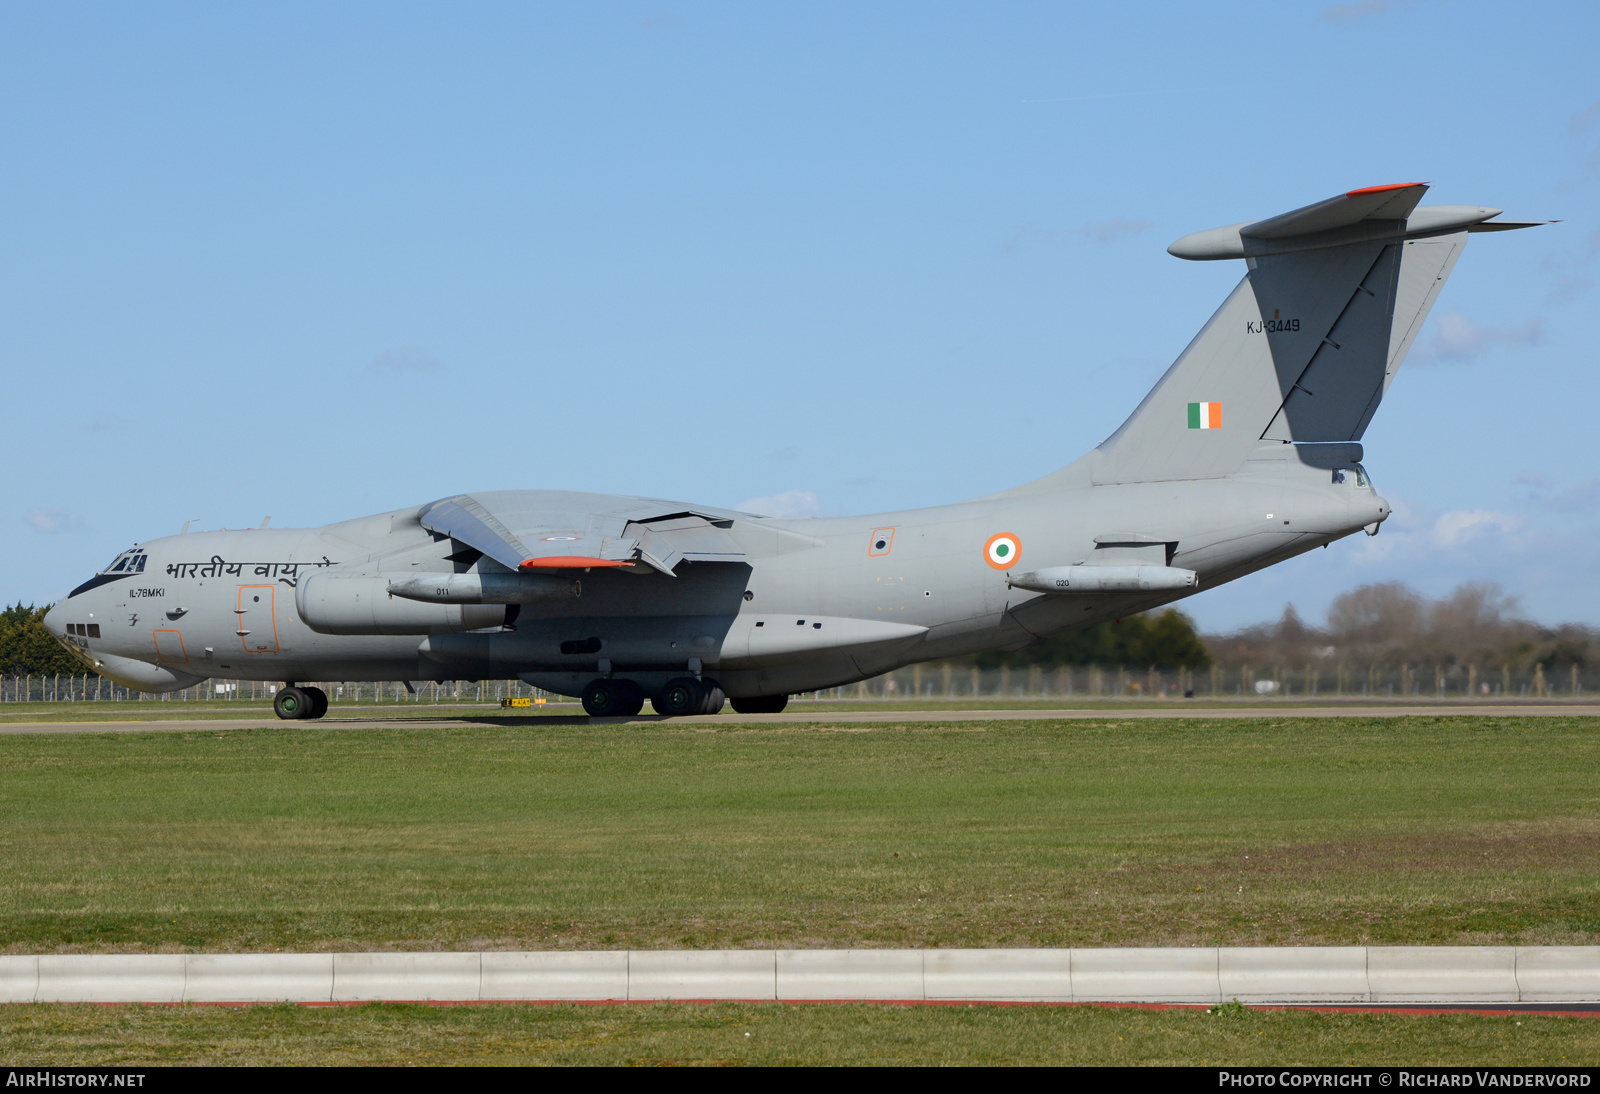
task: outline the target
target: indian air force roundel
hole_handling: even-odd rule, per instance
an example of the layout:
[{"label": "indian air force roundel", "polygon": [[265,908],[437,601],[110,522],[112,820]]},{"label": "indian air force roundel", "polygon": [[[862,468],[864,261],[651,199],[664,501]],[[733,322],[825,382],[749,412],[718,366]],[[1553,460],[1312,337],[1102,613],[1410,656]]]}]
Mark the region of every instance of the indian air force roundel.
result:
[{"label": "indian air force roundel", "polygon": [[998,570],[1005,570],[1014,565],[1020,556],[1020,543],[1017,536],[1007,533],[993,535],[987,542],[984,549],[984,556],[987,564]]}]

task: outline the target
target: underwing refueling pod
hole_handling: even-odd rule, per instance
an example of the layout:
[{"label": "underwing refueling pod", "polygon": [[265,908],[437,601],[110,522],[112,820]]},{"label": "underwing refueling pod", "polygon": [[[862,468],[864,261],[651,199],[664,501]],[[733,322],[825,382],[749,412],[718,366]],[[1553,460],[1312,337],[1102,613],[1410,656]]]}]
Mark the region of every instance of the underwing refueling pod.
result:
[{"label": "underwing refueling pod", "polygon": [[1244,259],[1242,281],[1124,423],[1098,447],[1060,471],[1010,490],[958,504],[845,518],[780,519],[671,500],[533,489],[469,493],[313,529],[182,534],[139,544],[69,594],[45,618],[53,635],[98,672],[142,691],[176,690],[212,676],[283,681],[276,704],[281,717],[320,717],[327,698],[298,680],[514,679],[581,698],[591,715],[635,715],[648,700],[660,714],[715,713],[729,697],[741,713],[781,710],[789,694],[850,683],[912,662],[1011,648],[1174,601],[1363,530],[1374,535],[1390,511],[1366,472],[1362,437],[1471,235],[1533,226],[1480,205],[1421,206],[1425,183],[1359,188],[1278,216],[1185,235],[1168,249],[1185,260]]}]

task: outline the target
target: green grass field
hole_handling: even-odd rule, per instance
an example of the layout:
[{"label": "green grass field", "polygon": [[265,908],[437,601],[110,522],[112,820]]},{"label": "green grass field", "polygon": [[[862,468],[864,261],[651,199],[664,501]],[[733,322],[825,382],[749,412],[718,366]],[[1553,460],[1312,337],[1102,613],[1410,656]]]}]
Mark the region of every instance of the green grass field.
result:
[{"label": "green grass field", "polygon": [[199,1007],[0,1006],[0,1058],[10,1065],[333,1064],[1017,1064],[1591,1065],[1600,1057],[1600,1022],[1589,1017],[1349,1014],[1221,1009],[1156,1011],[1084,1007],[660,1004],[608,1006],[501,1005],[438,1007],[416,1005]]},{"label": "green grass field", "polygon": [[1293,719],[1243,721],[1107,721],[854,725],[539,725],[339,730],[302,723],[224,731],[0,736],[0,939],[6,952],[522,948],[1510,943],[1596,943],[1600,927],[1600,720],[1573,718]]},{"label": "green grass field", "polygon": [[[0,736],[0,946],[7,952],[656,947],[1111,945],[1386,943],[1597,943],[1600,928],[1600,718],[1296,718],[1288,711],[1258,720],[1095,720],[973,723],[576,725],[547,722],[347,730],[319,723],[245,723],[240,729]],[[1589,1063],[1600,1060],[1600,1022],[1590,1018],[1384,1015],[1047,1007],[720,1006],[0,1007],[0,1058],[9,1063],[1052,1063]]]}]

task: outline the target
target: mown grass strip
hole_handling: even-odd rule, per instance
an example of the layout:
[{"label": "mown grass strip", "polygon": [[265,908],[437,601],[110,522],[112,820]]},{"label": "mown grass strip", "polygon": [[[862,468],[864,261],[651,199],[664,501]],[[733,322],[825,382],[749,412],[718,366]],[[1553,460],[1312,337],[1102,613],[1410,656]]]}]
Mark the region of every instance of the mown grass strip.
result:
[{"label": "mown grass strip", "polygon": [[1589,718],[1294,719],[813,725],[477,726],[336,731],[305,724],[222,731],[0,737],[0,944],[6,952],[541,948],[1593,943],[1600,937],[1600,720]]},{"label": "mown grass strip", "polygon": [[600,1006],[498,1004],[461,1006],[374,1004],[351,1007],[14,1005],[0,1008],[0,1056],[13,1066],[226,1064],[502,1065],[571,1064],[656,1065],[904,1064],[1249,1065],[1586,1065],[1600,1061],[1600,1020],[1584,1017],[1319,1013],[1233,1008],[1153,1011],[1083,1006],[1028,1007],[734,1004],[667,1004]]}]

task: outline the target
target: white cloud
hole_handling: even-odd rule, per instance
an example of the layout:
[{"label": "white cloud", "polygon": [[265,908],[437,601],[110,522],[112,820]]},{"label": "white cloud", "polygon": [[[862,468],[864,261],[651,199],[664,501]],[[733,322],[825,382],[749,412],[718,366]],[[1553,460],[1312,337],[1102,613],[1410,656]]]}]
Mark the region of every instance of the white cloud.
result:
[{"label": "white cloud", "polygon": [[1438,318],[1435,323],[1435,334],[1431,342],[1417,347],[1412,356],[1421,361],[1466,361],[1481,355],[1498,344],[1533,346],[1545,343],[1543,317],[1537,317],[1512,330],[1499,330],[1479,325],[1459,313],[1449,313]]},{"label": "white cloud", "polygon": [[773,517],[819,517],[825,515],[818,495],[813,491],[791,490],[772,496],[747,499],[733,508],[738,510]]},{"label": "white cloud", "polygon": [[1115,217],[1085,225],[1079,229],[1079,237],[1086,242],[1100,244],[1108,244],[1117,240],[1139,234],[1151,227],[1151,223],[1145,220]]},{"label": "white cloud", "polygon": [[67,509],[59,507],[32,509],[23,518],[37,532],[43,534],[56,534],[81,530],[82,524],[76,516]]},{"label": "white cloud", "polygon": [[1525,522],[1520,516],[1482,509],[1452,511],[1442,514],[1435,522],[1431,532],[1431,539],[1435,545],[1446,550],[1458,548],[1472,542],[1499,535],[1507,535],[1521,530]]},{"label": "white cloud", "polygon": [[406,347],[386,350],[376,355],[367,367],[367,371],[397,374],[418,374],[442,371],[446,366],[427,350],[415,347]]}]

